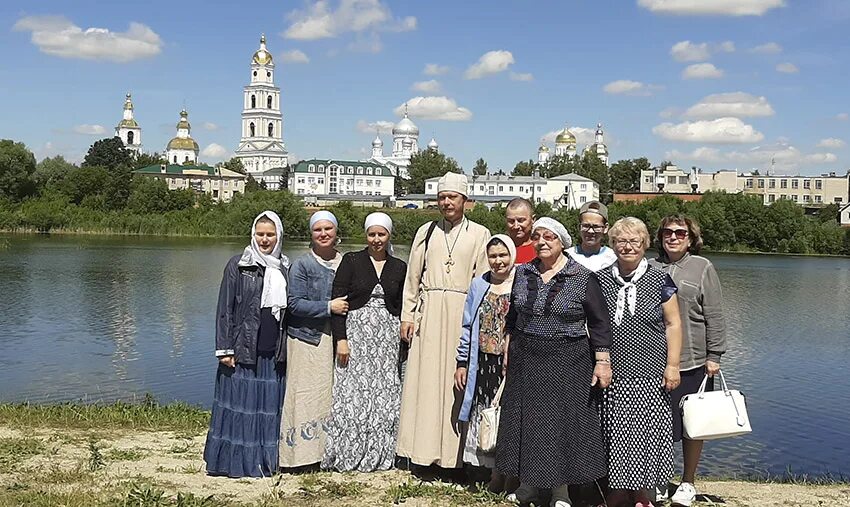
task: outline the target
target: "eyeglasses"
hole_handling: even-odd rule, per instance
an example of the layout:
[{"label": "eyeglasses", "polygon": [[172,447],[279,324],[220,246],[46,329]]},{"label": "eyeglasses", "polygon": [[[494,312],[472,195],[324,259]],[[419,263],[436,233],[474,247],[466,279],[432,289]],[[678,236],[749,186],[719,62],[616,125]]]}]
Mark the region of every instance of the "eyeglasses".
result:
[{"label": "eyeglasses", "polygon": [[618,248],[622,248],[628,245],[635,249],[641,248],[643,245],[643,239],[615,239],[615,244]]},{"label": "eyeglasses", "polygon": [[556,234],[548,231],[543,233],[535,232],[531,235],[531,241],[538,241],[541,237],[545,240],[543,241],[552,242],[556,240],[559,240],[559,236]]},{"label": "eyeglasses", "polygon": [[676,239],[682,240],[688,237],[689,233],[687,229],[676,229],[664,228],[661,232],[663,238],[669,238],[675,235]]},{"label": "eyeglasses", "polygon": [[604,230],[605,226],[603,225],[596,224],[582,223],[580,227],[582,231],[593,232],[600,232]]}]

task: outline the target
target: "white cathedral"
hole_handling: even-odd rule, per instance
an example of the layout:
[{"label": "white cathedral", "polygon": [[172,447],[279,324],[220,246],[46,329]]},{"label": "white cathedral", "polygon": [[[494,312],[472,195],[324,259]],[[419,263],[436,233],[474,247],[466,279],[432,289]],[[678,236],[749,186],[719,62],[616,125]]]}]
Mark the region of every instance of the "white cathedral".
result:
[{"label": "white cathedral", "polygon": [[[378,132],[371,146],[371,157],[368,161],[384,165],[390,168],[394,175],[405,179],[409,178],[408,169],[412,155],[419,151],[419,129],[408,116],[407,106],[405,103],[405,110],[403,118],[393,126],[392,131],[393,141],[391,154],[385,156],[383,150],[383,143]],[[436,140],[432,138],[428,145],[429,150],[439,150]]]},{"label": "white cathedral", "polygon": [[274,85],[274,63],[272,55],[267,49],[265,36],[261,35],[259,48],[252,56],[250,83],[244,87],[241,133],[241,139],[234,156],[241,160],[247,173],[252,174],[263,173],[271,169],[282,168],[288,166],[288,155],[282,138],[283,126],[280,99],[280,88]]},{"label": "white cathedral", "polygon": [[[557,134],[555,141],[555,156],[573,158],[577,156],[576,139],[575,135],[569,130],[569,124]],[[604,134],[602,128],[602,124],[598,122],[595,136],[594,143],[585,147],[585,153],[595,153],[600,160],[607,166],[610,158],[607,147],[604,141]],[[538,163],[543,166],[550,160],[551,156],[550,148],[542,141],[538,151]]]},{"label": "white cathedral", "polygon": [[137,155],[141,152],[141,128],[134,117],[134,108],[130,93],[128,92],[125,99],[124,106],[123,117],[115,129],[115,136],[120,138],[127,149]]}]

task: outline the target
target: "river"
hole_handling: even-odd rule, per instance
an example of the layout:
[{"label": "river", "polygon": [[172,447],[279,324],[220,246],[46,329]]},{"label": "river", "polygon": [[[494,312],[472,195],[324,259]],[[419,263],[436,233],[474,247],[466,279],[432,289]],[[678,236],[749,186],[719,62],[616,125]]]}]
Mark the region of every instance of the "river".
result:
[{"label": "river", "polygon": [[[222,269],[229,257],[241,251],[243,243],[234,239],[192,239],[86,236],[0,235],[0,347],[3,365],[0,369],[0,401],[56,402],[78,400],[89,402],[139,398],[149,392],[162,402],[180,400],[209,407],[211,402],[215,369],[213,315]],[[711,255],[723,284],[730,347],[722,363],[730,385],[745,392],[754,433],[748,436],[707,443],[700,472],[726,476],[801,473],[816,475],[850,473],[850,341],[850,260],[835,258],[740,255]],[[285,252],[292,257],[305,253],[307,244],[286,244]],[[405,259],[406,248],[396,248]]]}]

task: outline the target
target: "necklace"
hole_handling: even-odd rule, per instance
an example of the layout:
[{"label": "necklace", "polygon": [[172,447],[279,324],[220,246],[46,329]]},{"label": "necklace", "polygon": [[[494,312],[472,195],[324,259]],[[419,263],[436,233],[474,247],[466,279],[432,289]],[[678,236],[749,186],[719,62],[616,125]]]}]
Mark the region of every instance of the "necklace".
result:
[{"label": "necklace", "polygon": [[[453,251],[462,232],[460,228],[450,248],[448,240],[448,233],[444,231],[444,240],[445,240],[448,253],[448,259],[445,263],[446,267],[446,273],[451,273],[451,268],[455,263],[452,257]],[[465,218],[462,218],[457,227],[461,227]]]}]

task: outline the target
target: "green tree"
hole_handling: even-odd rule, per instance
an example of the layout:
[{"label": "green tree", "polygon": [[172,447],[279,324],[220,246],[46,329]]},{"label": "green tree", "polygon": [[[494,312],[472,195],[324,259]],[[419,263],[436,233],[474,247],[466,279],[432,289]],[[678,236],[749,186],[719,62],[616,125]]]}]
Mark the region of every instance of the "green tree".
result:
[{"label": "green tree", "polygon": [[486,162],[483,158],[479,158],[475,163],[475,165],[473,168],[473,174],[480,176],[486,175],[488,172],[488,166]]},{"label": "green tree", "polygon": [[538,164],[529,159],[528,161],[521,161],[517,163],[511,173],[511,175],[516,176],[532,176],[536,168],[538,168]]},{"label": "green tree", "polygon": [[254,179],[252,175],[248,175],[245,186],[245,192],[248,193],[259,191],[264,189],[261,184]]},{"label": "green tree", "polygon": [[639,186],[640,171],[637,167],[635,160],[619,160],[610,167],[609,176],[610,174],[610,187],[612,192],[630,193],[639,191],[640,185]]},{"label": "green tree", "polygon": [[36,184],[41,192],[51,189],[59,188],[67,177],[78,167],[68,162],[61,155],[51,158],[49,157],[42,160],[37,164],[35,172],[35,178]]},{"label": "green tree", "polygon": [[62,193],[74,204],[81,204],[87,196],[93,197],[102,195],[108,185],[110,178],[108,171],[104,167],[96,166],[84,166],[71,171],[68,175],[62,182],[59,188]]},{"label": "green tree", "polygon": [[163,154],[156,152],[152,153],[148,153],[139,153],[136,157],[133,164],[133,168],[137,170],[142,168],[147,167],[154,165],[159,165],[168,163]]},{"label": "green tree", "polygon": [[559,156],[557,155],[550,158],[547,164],[541,168],[541,172],[546,178],[550,178],[566,174],[578,173],[581,161],[578,157],[572,157],[564,155]]},{"label": "green tree", "polygon": [[831,203],[826,205],[819,209],[817,215],[818,219],[822,222],[837,221],[839,217],[839,213],[840,209],[839,205],[835,203]]},{"label": "green tree", "polygon": [[34,194],[36,190],[34,175],[36,168],[36,162],[34,156],[23,143],[18,143],[4,138],[0,143],[0,197],[7,197],[13,200],[19,200]]},{"label": "green tree", "polygon": [[409,178],[404,184],[408,193],[415,193],[422,194],[425,190],[425,181],[430,178],[441,176],[448,172],[463,173],[457,162],[453,159],[436,150],[424,150],[412,155],[410,161],[410,165],[408,166]]},{"label": "green tree", "polygon": [[234,157],[226,161],[220,163],[220,167],[242,174],[246,173],[244,166],[240,158]]},{"label": "green tree", "polygon": [[152,177],[138,176],[133,179],[131,192],[127,204],[127,209],[134,212],[143,214],[156,213],[161,213],[169,210],[169,191],[166,182],[158,178]]},{"label": "green tree", "polygon": [[89,149],[81,165],[82,166],[98,166],[106,168],[108,170],[113,170],[121,166],[129,167],[133,167],[133,161],[132,152],[126,149],[123,143],[119,137],[112,137],[99,140],[94,143]]},{"label": "green tree", "polygon": [[585,152],[581,158],[580,162],[576,168],[576,173],[580,175],[588,178],[594,181],[599,185],[600,199],[606,202],[610,202],[611,198],[610,181],[608,168],[604,162],[598,158],[597,154],[592,152]]}]

